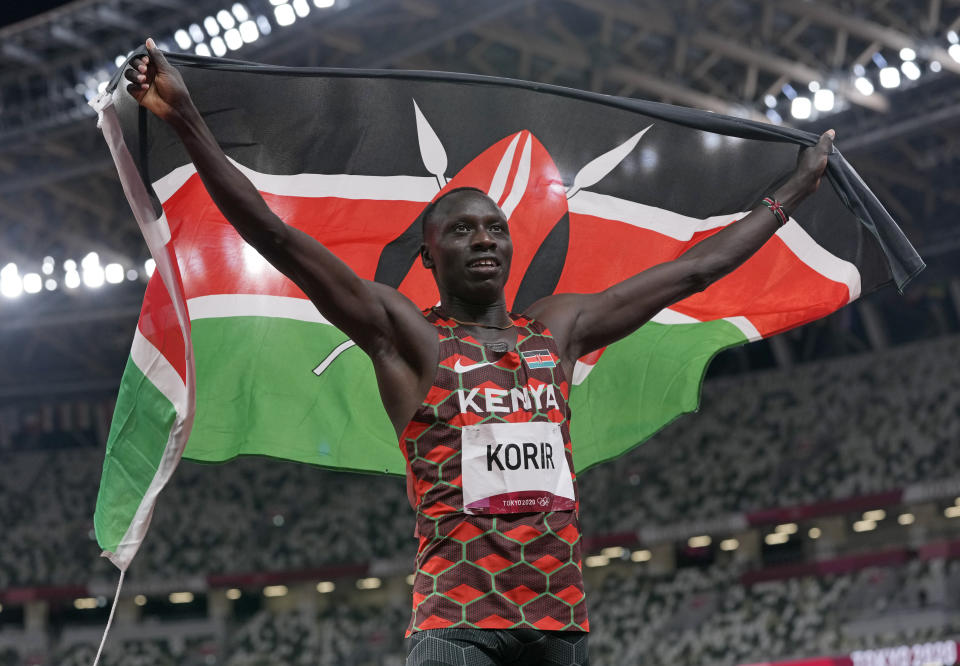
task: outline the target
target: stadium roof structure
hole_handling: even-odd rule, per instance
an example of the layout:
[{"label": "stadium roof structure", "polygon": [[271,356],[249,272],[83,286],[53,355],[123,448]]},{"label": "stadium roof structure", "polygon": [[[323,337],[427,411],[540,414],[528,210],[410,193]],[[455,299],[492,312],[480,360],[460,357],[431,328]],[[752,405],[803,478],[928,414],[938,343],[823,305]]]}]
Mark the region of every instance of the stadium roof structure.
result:
[{"label": "stadium roof structure", "polygon": [[[786,123],[814,131],[836,127],[842,148],[927,259],[960,251],[960,230],[951,222],[960,187],[950,171],[960,155],[960,5],[959,0],[676,0],[246,0],[79,0],[0,30],[0,268],[15,262],[18,271],[41,273],[43,257],[53,257],[61,284],[63,260],[96,254],[98,262],[117,264],[142,276],[146,252],[87,103],[126,54],[150,34],[169,50],[227,54],[232,58],[295,66],[446,70],[512,77],[696,107],[747,118]],[[94,291],[81,288],[0,301],[0,397],[116,387],[144,286],[135,281]],[[867,325],[872,345],[883,338],[882,324]],[[954,305],[960,309],[960,283]]]}]

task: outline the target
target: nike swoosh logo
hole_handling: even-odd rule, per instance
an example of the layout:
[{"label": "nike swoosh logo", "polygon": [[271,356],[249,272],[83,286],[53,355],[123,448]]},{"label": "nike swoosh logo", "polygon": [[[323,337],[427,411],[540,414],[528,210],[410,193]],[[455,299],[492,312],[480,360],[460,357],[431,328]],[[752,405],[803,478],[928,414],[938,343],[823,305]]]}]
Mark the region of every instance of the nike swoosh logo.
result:
[{"label": "nike swoosh logo", "polygon": [[457,359],[457,360],[453,369],[455,373],[461,374],[465,372],[485,366],[492,365],[492,362],[480,362],[469,365],[463,366],[461,359]]}]

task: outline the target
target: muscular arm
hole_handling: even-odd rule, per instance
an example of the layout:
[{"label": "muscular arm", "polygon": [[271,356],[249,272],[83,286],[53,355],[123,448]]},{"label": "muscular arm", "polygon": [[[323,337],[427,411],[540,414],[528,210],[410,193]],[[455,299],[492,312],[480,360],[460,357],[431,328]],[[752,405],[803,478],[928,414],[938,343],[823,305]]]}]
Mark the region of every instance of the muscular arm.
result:
[{"label": "muscular arm", "polygon": [[[704,289],[742,264],[764,245],[780,226],[776,216],[761,203],[743,218],[698,243],[674,260],[657,265],[595,294],[559,294],[541,299],[527,311],[530,315],[543,321],[556,337],[565,361],[570,366],[580,357],[629,335],[664,308]],[[802,152],[796,170],[788,182],[775,193],[774,198],[783,203],[787,211],[795,210],[798,204],[816,189],[826,165],[827,156],[832,150],[833,130],[820,137],[817,145]]]},{"label": "muscular arm", "polygon": [[395,426],[411,416],[414,406],[406,396],[417,393],[413,389],[424,382],[427,370],[435,368],[436,334],[411,302],[394,289],[362,279],[348,266],[312,237],[284,223],[268,206],[254,186],[226,157],[194,105],[180,75],[148,39],[146,57],[132,61],[133,69],[127,70],[128,90],[139,102],[171,126],[182,141],[207,191],[224,216],[246,242],[250,244],[268,261],[301,288],[327,320],[346,333],[373,359],[385,406]]}]

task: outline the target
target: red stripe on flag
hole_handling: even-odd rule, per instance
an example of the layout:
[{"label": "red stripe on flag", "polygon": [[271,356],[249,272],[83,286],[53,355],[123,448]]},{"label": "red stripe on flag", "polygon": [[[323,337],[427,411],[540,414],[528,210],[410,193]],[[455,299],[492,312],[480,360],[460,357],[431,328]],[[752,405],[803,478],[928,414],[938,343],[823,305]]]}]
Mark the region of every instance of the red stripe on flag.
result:
[{"label": "red stripe on flag", "polygon": [[[138,328],[143,336],[155,347],[159,350],[186,384],[186,349],[185,340],[173,306],[173,301],[159,273],[156,271],[148,283],[138,324]],[[174,268],[175,288],[183,295],[183,286],[176,257],[172,249],[172,243],[168,243],[164,248]]]}]

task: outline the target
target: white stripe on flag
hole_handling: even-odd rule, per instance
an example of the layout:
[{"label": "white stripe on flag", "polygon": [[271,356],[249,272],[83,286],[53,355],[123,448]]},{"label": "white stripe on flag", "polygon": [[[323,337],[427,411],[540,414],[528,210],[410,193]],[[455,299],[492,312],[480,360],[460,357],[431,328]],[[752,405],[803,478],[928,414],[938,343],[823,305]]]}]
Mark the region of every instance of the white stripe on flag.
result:
[{"label": "white stripe on flag", "polygon": [[[331,197],[350,199],[361,199],[409,201],[428,203],[439,191],[436,177],[400,176],[370,176],[343,174],[311,174],[275,175],[255,171],[235,161],[230,161],[250,180],[259,191],[277,195],[314,198]],[[191,163],[175,169],[151,184],[161,203],[165,203],[196,171]]]},{"label": "white stripe on flag", "polygon": [[223,294],[191,298],[187,302],[191,320],[225,317],[272,317],[324,324],[331,324],[320,313],[311,301],[301,298],[254,294]]},{"label": "white stripe on flag", "polygon": [[141,332],[138,326],[135,332],[130,354],[132,361],[138,368],[173,406],[178,415],[186,413],[185,396],[185,385],[179,374],[163,355]]}]

